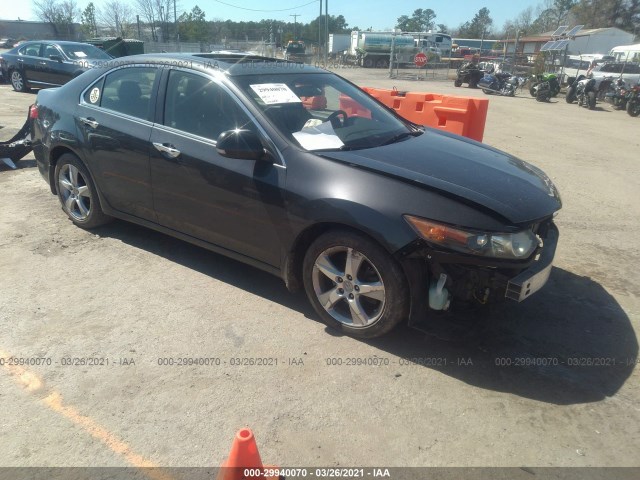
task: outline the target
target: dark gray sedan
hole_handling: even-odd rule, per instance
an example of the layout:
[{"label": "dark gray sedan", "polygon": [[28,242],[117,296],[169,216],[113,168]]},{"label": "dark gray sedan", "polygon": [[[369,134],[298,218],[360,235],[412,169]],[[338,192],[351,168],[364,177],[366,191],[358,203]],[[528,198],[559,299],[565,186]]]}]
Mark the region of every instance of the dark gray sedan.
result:
[{"label": "dark gray sedan", "polygon": [[110,55],[92,45],[78,42],[50,41],[31,41],[23,43],[9,51],[2,54],[2,73],[12,85],[14,90],[22,92],[27,91],[32,88],[48,88],[62,85],[100,62],[104,62],[113,59]]},{"label": "dark gray sedan", "polygon": [[549,276],[559,234],[552,219],[562,204],[553,182],[537,167],[475,141],[410,123],[340,76],[318,68],[266,58],[219,53],[192,55],[145,55],[118,59],[106,68],[95,68],[58,89],[40,91],[31,112],[33,146],[39,170],[71,221],[83,228],[94,228],[115,217],[152,228],[250,264],[281,277],[291,290],[303,287],[322,321],[351,335],[366,338],[382,335],[406,319],[411,325],[455,304],[482,305],[503,299],[522,301],[542,287]]}]

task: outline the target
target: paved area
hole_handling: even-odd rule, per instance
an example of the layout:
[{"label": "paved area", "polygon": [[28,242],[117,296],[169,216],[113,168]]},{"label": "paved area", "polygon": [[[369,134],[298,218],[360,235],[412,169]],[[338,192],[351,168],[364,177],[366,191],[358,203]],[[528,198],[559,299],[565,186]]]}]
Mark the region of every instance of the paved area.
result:
[{"label": "paved area", "polygon": [[[0,166],[0,355],[6,362],[0,369],[0,466],[216,466],[225,457],[235,430],[249,425],[257,436],[263,461],[288,466],[638,466],[640,410],[637,362],[640,313],[639,236],[640,202],[639,121],[602,103],[595,112],[566,104],[563,97],[541,105],[524,92],[513,98],[491,97],[484,141],[541,167],[559,187],[565,205],[557,220],[561,234],[554,270],[546,288],[522,304],[505,304],[476,321],[466,334],[441,325],[432,335],[401,328],[382,339],[365,342],[336,334],[320,323],[302,295],[291,295],[277,278],[169,237],[120,221],[90,233],[72,226],[28,157],[13,172]],[[452,82],[389,81],[385,73],[342,68],[338,72],[360,85],[451,94],[485,96],[479,91],[453,87]],[[20,126],[35,95],[15,93],[6,85],[0,85],[0,136],[5,139]],[[11,357],[43,359],[34,365],[8,365]]]}]

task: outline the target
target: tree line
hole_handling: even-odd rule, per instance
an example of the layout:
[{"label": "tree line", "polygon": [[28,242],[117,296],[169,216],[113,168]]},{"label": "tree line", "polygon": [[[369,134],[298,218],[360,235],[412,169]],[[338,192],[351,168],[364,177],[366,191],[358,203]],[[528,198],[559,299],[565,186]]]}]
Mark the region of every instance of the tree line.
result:
[{"label": "tree line", "polygon": [[396,28],[406,31],[422,32],[435,29],[440,32],[448,33],[457,38],[484,38],[502,39],[515,36],[518,31],[522,35],[532,35],[555,30],[561,25],[582,25],[586,28],[597,28],[616,27],[629,32],[637,33],[640,25],[640,0],[546,0],[534,7],[527,7],[514,18],[507,20],[501,28],[496,28],[487,8],[483,7],[469,20],[454,28],[449,28],[446,24],[436,23],[437,14],[431,9],[416,9],[411,16],[403,15],[397,18]]},{"label": "tree line", "polygon": [[[227,40],[263,41],[281,44],[293,39],[300,39],[310,44],[318,42],[318,21],[324,23],[326,16],[316,18],[309,22],[286,22],[270,19],[255,21],[235,21],[218,18],[207,19],[205,11],[196,5],[189,12],[177,7],[173,0],[134,0],[130,3],[123,0],[102,0],[98,6],[92,2],[82,11],[74,0],[33,0],[34,12],[39,19],[52,25],[57,35],[69,35],[72,31],[73,24],[79,22],[85,37],[93,37],[104,34],[132,38],[141,36],[144,41],[172,41],[199,42],[222,44]],[[528,7],[512,19],[507,20],[501,28],[496,27],[488,9],[484,6],[468,20],[455,28],[436,22],[437,15],[433,9],[417,9],[411,14],[398,17],[395,27],[407,32],[420,32],[435,30],[460,38],[478,38],[497,39],[513,37],[518,32],[522,35],[532,35],[554,30],[560,25],[571,25],[582,24],[587,28],[616,27],[636,33],[640,24],[640,0],[545,0],[536,7]],[[353,30],[361,30],[356,26],[350,27],[343,15],[328,16],[329,33],[347,33]],[[322,35],[321,44],[325,41]]]},{"label": "tree line", "polygon": [[[268,19],[257,21],[235,21],[218,18],[208,19],[205,12],[197,5],[187,12],[172,0],[135,0],[128,2],[121,0],[104,0],[100,2],[91,2],[82,11],[75,0],[33,0],[34,13],[41,21],[49,23],[53,26],[56,35],[70,37],[75,23],[80,23],[83,36],[89,38],[101,35],[118,36],[125,38],[139,38],[149,41],[172,42],[178,40],[185,42],[200,42],[218,44],[224,44],[226,40],[262,41],[280,44],[294,39],[314,43],[318,42],[318,23],[321,19],[323,28],[327,16],[317,17],[308,23],[300,22],[285,22],[278,20]],[[342,15],[329,15],[328,20],[328,33],[347,33],[359,27],[350,27]]]}]

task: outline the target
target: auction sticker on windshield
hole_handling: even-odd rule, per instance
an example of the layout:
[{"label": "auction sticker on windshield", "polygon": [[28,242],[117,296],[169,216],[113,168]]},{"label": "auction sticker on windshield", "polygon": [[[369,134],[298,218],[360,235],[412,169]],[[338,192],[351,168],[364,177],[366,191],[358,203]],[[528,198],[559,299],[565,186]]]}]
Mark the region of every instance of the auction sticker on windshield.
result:
[{"label": "auction sticker on windshield", "polygon": [[301,101],[287,85],[282,83],[270,83],[266,84],[254,84],[250,85],[251,89],[257,94],[264,103],[268,105],[277,104],[301,102]]}]

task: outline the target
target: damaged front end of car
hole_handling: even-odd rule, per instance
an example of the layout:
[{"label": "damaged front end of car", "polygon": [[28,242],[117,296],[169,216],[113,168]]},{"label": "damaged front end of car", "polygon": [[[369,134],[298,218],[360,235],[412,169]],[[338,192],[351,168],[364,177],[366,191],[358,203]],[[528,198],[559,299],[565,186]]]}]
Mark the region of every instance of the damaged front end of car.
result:
[{"label": "damaged front end of car", "polygon": [[542,288],[549,278],[559,236],[559,232],[551,217],[535,223],[526,228],[503,232],[490,232],[466,229],[413,216],[404,217],[420,237],[397,253],[412,282],[412,306],[409,325],[414,327],[435,311],[444,312],[463,305],[486,305],[500,302],[506,299],[521,302]]}]

